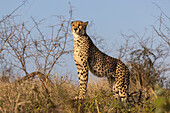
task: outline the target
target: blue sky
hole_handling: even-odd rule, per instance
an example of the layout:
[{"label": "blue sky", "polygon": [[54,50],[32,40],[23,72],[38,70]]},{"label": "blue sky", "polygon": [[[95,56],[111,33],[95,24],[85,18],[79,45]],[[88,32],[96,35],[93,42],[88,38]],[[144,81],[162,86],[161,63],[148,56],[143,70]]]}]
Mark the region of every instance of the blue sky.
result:
[{"label": "blue sky", "polygon": [[[18,14],[24,15],[24,21],[29,20],[31,16],[32,16],[38,20],[40,20],[46,18],[52,18],[53,15],[61,15],[68,16],[68,12],[69,8],[68,2],[70,1],[72,6],[73,6],[73,19],[78,20],[76,19],[87,21],[93,21],[97,34],[108,39],[115,37],[120,34],[120,31],[127,31],[130,29],[138,31],[136,32],[141,32],[145,29],[144,28],[154,24],[155,20],[155,16],[161,15],[159,10],[153,3],[153,2],[157,4],[164,10],[167,15],[170,15],[170,1],[168,0],[47,0],[28,0],[28,1],[20,10],[15,13]],[[14,10],[17,6],[23,2],[23,0],[1,0],[0,3],[0,17],[4,16]],[[55,21],[51,21],[51,23],[55,23]]]},{"label": "blue sky", "polygon": [[[28,0],[24,6],[18,10],[15,14],[19,14],[19,15],[23,16],[23,21],[31,21],[31,16],[38,20],[44,19],[44,18],[48,20],[47,23],[49,25],[56,23],[56,19],[51,19],[56,15],[63,15],[66,17],[68,17],[69,6],[68,2],[70,2],[73,7],[73,20],[80,20],[92,22],[94,23],[92,28],[96,32],[98,36],[102,37],[104,39],[108,46],[113,47],[112,44],[117,44],[121,45],[122,39],[120,35],[121,32],[129,33],[129,30],[133,30],[138,33],[143,33],[146,27],[151,27],[151,25],[155,24],[156,20],[156,16],[157,18],[160,14],[160,10],[152,3],[155,3],[161,7],[164,12],[168,15],[170,15],[170,0]],[[13,10],[23,2],[23,0],[0,0],[0,16],[1,18],[6,15],[13,11]],[[73,64],[74,66],[74,61],[68,61],[71,62],[68,66],[66,70],[74,72],[76,72],[76,67],[71,68]],[[73,60],[71,56],[69,60]]]}]

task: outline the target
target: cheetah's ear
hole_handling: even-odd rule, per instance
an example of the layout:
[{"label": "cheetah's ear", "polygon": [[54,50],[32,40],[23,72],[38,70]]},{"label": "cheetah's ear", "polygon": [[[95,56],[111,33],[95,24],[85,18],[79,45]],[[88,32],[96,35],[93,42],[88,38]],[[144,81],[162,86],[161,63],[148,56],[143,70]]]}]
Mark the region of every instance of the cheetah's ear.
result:
[{"label": "cheetah's ear", "polygon": [[88,21],[84,23],[86,27],[88,25]]}]

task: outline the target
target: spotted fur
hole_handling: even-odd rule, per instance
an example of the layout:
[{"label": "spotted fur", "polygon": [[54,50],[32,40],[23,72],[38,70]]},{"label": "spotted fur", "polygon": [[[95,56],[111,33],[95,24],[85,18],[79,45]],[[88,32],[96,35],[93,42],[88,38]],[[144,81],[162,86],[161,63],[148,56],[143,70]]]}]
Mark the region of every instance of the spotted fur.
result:
[{"label": "spotted fur", "polygon": [[73,47],[73,54],[75,63],[77,67],[78,74],[79,80],[79,96],[74,99],[83,99],[85,98],[85,94],[87,90],[88,75],[88,71],[90,71],[95,75],[99,77],[107,77],[110,84],[112,90],[117,96],[123,100],[126,100],[128,95],[127,92],[129,84],[129,76],[130,74],[128,69],[124,63],[118,59],[114,58],[111,57],[100,51],[94,44],[90,38],[86,33],[86,29],[88,22],[76,21],[72,21],[71,24],[72,33],[74,38]]}]

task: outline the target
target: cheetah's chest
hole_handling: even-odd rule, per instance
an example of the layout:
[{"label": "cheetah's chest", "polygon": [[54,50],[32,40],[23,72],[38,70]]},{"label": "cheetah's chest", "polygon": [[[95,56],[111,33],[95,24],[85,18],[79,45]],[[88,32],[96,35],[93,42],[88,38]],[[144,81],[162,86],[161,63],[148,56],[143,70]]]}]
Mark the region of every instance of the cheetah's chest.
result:
[{"label": "cheetah's chest", "polygon": [[82,63],[80,55],[80,50],[76,48],[75,49],[73,52],[74,60],[80,64]]},{"label": "cheetah's chest", "polygon": [[83,61],[85,57],[85,54],[83,49],[78,42],[74,42],[73,45],[73,54],[75,62],[81,65],[83,65]]}]

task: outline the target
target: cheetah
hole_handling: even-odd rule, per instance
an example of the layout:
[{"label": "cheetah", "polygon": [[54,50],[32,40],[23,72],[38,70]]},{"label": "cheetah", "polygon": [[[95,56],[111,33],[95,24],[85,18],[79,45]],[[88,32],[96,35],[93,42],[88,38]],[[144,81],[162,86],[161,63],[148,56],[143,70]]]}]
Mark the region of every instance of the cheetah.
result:
[{"label": "cheetah", "polygon": [[126,65],[121,61],[119,59],[113,58],[100,51],[94,44],[86,32],[86,28],[88,24],[88,22],[78,21],[72,21],[71,24],[72,33],[74,38],[73,45],[73,55],[75,63],[77,68],[79,81],[79,96],[75,97],[76,100],[79,99],[81,100],[85,98],[85,93],[87,92],[88,74],[89,71],[93,74],[99,77],[107,77],[109,83],[112,91],[119,99],[123,101],[127,100],[128,96],[128,92],[129,80],[130,73]]}]

